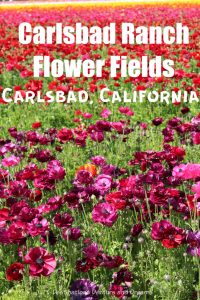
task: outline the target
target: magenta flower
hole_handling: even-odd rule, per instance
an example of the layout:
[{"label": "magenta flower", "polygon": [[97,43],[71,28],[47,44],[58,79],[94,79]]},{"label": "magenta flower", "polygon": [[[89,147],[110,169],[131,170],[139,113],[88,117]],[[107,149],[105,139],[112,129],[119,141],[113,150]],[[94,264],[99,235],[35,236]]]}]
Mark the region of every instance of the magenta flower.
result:
[{"label": "magenta flower", "polygon": [[95,181],[95,185],[94,183],[95,188],[99,191],[101,195],[103,195],[110,190],[110,189],[112,185],[112,177],[108,175],[102,174],[98,176]]},{"label": "magenta flower", "polygon": [[118,217],[117,212],[117,210],[111,205],[107,203],[98,203],[94,208],[92,212],[92,218],[95,223],[100,223],[106,226],[111,227],[116,221]]},{"label": "magenta flower", "polygon": [[190,231],[187,236],[187,242],[189,245],[187,249],[187,253],[193,256],[197,256],[196,255],[200,256],[200,231],[192,232]]},{"label": "magenta flower", "polygon": [[69,229],[65,229],[62,231],[62,235],[65,240],[70,240],[74,241],[78,240],[81,236],[81,233],[80,228],[67,228]]},{"label": "magenta flower", "polygon": [[83,249],[83,254],[84,252],[85,257],[90,258],[88,259],[94,258],[98,255],[99,251],[98,245],[95,243],[91,243],[93,244],[89,245]]},{"label": "magenta flower", "polygon": [[92,163],[98,166],[101,166],[106,164],[106,159],[102,156],[96,156],[91,158]]},{"label": "magenta flower", "polygon": [[200,164],[195,164],[189,163],[187,164],[182,164],[178,166],[176,166],[173,170],[173,175],[175,178],[179,178],[183,180],[187,180],[194,179],[198,177],[200,177]]},{"label": "magenta flower", "polygon": [[127,116],[133,116],[134,114],[134,112],[129,108],[131,107],[120,107],[119,110],[120,113],[123,114]]},{"label": "magenta flower", "polygon": [[47,168],[49,179],[52,180],[60,181],[63,180],[66,174],[66,173],[60,162],[61,161],[55,160],[49,162]]},{"label": "magenta flower", "polygon": [[11,155],[10,157],[6,158],[5,157],[2,161],[2,165],[5,167],[10,167],[17,166],[20,162],[20,158],[15,156],[16,155]]},{"label": "magenta flower", "polygon": [[28,264],[29,266],[29,272],[30,276],[35,277],[40,277],[41,275],[45,276],[49,276],[55,269],[56,267],[56,260],[54,255],[53,254],[49,254],[44,248],[40,247],[35,247],[37,248],[31,248],[24,258],[24,263]]},{"label": "magenta flower", "polygon": [[198,182],[194,185],[193,184],[192,190],[195,194],[195,197],[196,199],[200,198],[200,181]]},{"label": "magenta flower", "polygon": [[71,227],[74,220],[74,219],[70,214],[66,213],[63,214],[57,213],[54,218],[54,221],[55,225],[59,228],[67,228]]},{"label": "magenta flower", "polygon": [[104,108],[101,113],[100,116],[103,118],[108,118],[110,114],[111,116],[112,113],[109,109],[105,108]]},{"label": "magenta flower", "polygon": [[200,143],[200,132],[194,132],[192,136],[193,141],[194,145],[199,145]]},{"label": "magenta flower", "polygon": [[104,133],[101,131],[95,131],[91,133],[90,136],[93,141],[101,143],[99,142],[102,142],[104,139]]},{"label": "magenta flower", "polygon": [[14,262],[16,263],[11,264],[7,270],[6,271],[6,279],[9,281],[21,281],[23,277],[24,269],[24,265],[18,262]]},{"label": "magenta flower", "polygon": [[33,219],[31,223],[28,226],[28,233],[33,237],[37,236],[38,235],[44,234],[45,232],[49,230],[49,226],[48,222],[45,218],[41,218],[43,217],[41,216],[38,217]]}]

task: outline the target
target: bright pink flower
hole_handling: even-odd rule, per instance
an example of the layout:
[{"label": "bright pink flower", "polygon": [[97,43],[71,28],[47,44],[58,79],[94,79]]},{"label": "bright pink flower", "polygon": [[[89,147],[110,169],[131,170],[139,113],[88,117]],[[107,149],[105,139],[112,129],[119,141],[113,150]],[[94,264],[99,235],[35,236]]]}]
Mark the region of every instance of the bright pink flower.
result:
[{"label": "bright pink flower", "polygon": [[92,118],[92,114],[87,112],[83,113],[82,112],[82,116],[86,119],[88,119]]},{"label": "bright pink flower", "polygon": [[61,161],[55,160],[53,160],[49,162],[47,168],[49,179],[52,180],[60,181],[63,180],[66,174],[65,170],[62,166],[60,162]]},{"label": "bright pink flower", "polygon": [[193,184],[192,190],[195,194],[195,198],[197,199],[200,198],[200,180],[199,182],[194,185]]},{"label": "bright pink flower", "polygon": [[56,260],[54,255],[53,254],[49,254],[44,248],[40,247],[34,247],[36,248],[31,248],[24,258],[24,262],[29,265],[29,272],[30,276],[37,277],[42,276],[40,275],[46,276],[48,276],[55,270],[56,266]]},{"label": "bright pink flower", "polygon": [[134,114],[134,112],[129,108],[131,107],[120,107],[119,110],[119,112],[127,116],[133,116]]},{"label": "bright pink flower", "polygon": [[101,194],[102,195],[109,191],[112,185],[112,177],[108,175],[102,174],[98,176],[95,181],[95,185],[94,185],[95,187]]},{"label": "bright pink flower", "polygon": [[45,232],[49,230],[49,225],[47,220],[46,219],[39,216],[39,217],[33,219],[31,223],[28,224],[28,233],[33,237],[37,236],[38,235],[44,234]]},{"label": "bright pink flower", "polygon": [[194,132],[192,136],[194,145],[199,145],[200,143],[200,132],[195,132],[195,134]]},{"label": "bright pink flower", "polygon": [[100,116],[103,118],[108,118],[110,114],[111,116],[112,113],[109,109],[105,108],[104,108],[101,113]]},{"label": "bright pink flower", "polygon": [[6,158],[5,157],[2,161],[2,165],[5,167],[10,167],[17,166],[20,162],[20,158],[15,156],[16,155],[11,155],[10,157]]},{"label": "bright pink flower", "polygon": [[194,179],[200,177],[200,164],[195,164],[189,163],[187,164],[182,164],[178,166],[174,167],[173,172],[174,173],[172,173],[175,178],[179,178],[183,180],[185,180]]},{"label": "bright pink flower", "polygon": [[94,222],[103,224],[104,225],[110,227],[115,223],[118,217],[117,212],[117,211],[113,206],[107,203],[98,203],[94,208],[92,212],[92,218]]}]

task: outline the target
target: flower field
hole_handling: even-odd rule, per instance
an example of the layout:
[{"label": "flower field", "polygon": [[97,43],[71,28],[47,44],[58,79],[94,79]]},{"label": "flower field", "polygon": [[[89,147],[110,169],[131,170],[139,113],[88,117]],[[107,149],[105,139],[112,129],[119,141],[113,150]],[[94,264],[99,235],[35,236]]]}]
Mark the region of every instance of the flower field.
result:
[{"label": "flower field", "polygon": [[[200,72],[200,10],[199,1],[181,4],[169,1],[162,4],[104,3],[35,5],[0,5],[0,93],[7,87],[12,88],[11,99],[19,90],[22,95],[28,90],[41,93],[45,103],[6,103],[0,95],[0,298],[4,300],[52,299],[93,300],[101,299],[180,300],[200,299],[200,230],[199,226],[200,206],[200,111],[198,102],[154,103],[132,103],[112,102],[104,103],[99,100],[100,89],[107,87],[111,90],[107,96],[112,99],[113,90],[124,91],[195,91],[199,96]],[[20,45],[18,39],[18,25],[22,22],[50,26],[58,22],[73,26],[77,21],[89,26],[104,26],[115,21],[118,31],[122,22],[133,22],[135,26],[170,25],[181,22],[190,28],[190,43],[186,45],[122,45],[119,37],[116,45]],[[101,78],[67,78],[63,76],[56,78],[33,78],[33,55],[48,55],[51,59],[58,58],[65,59],[90,58],[94,60],[104,58],[107,62]],[[121,55],[139,59],[143,54],[152,57],[157,55],[175,60],[175,75],[171,78],[121,78],[119,72],[115,78],[109,78],[109,59],[110,55]],[[48,103],[47,91],[79,92],[84,89],[90,93],[90,103]]]}]

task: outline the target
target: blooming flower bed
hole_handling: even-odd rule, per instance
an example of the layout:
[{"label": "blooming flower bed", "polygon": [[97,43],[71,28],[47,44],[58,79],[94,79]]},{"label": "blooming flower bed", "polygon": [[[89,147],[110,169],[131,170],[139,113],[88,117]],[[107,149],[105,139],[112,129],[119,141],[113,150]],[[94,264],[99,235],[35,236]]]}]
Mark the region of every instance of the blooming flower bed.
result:
[{"label": "blooming flower bed", "polygon": [[[109,86],[111,90],[162,90],[175,91],[182,90],[199,92],[200,79],[199,74],[200,63],[199,46],[199,22],[200,10],[198,5],[135,6],[128,3],[119,5],[83,6],[63,6],[34,8],[0,9],[0,91],[7,87],[12,87],[11,98],[18,91],[30,90],[44,94],[48,90],[64,92],[86,90],[90,92],[92,105],[76,103],[71,104],[47,103],[33,105],[29,103],[6,104],[1,97],[0,114],[0,243],[0,291],[2,299],[70,299],[74,300],[119,299],[185,300],[199,299],[199,272],[200,238],[199,222],[200,208],[200,116],[198,103],[151,104],[146,102],[139,104],[110,103],[106,105],[99,100],[99,89]],[[190,28],[190,44],[169,46],[143,45],[121,45],[119,39],[117,45],[39,45],[21,46],[18,41],[17,25],[23,21],[45,26],[61,22],[72,25],[81,20],[84,24],[104,26],[111,21],[116,22],[118,30],[122,21],[133,22],[137,25],[173,25],[180,20]],[[110,55],[125,55],[131,58],[140,57],[145,54],[152,56],[158,55],[175,60],[175,74],[173,78],[121,78],[119,73],[116,78],[110,78],[106,66],[102,78],[45,78],[33,79],[32,57],[38,53],[52,57],[75,58],[108,59]]]}]

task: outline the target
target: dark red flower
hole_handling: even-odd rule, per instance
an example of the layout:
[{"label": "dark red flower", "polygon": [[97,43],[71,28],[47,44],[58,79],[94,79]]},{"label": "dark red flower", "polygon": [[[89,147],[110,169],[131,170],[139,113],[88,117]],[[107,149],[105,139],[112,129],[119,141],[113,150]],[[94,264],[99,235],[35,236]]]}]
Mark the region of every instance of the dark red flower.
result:
[{"label": "dark red flower", "polygon": [[24,265],[20,263],[16,262],[9,266],[9,267],[6,271],[6,279],[9,281],[21,281],[23,277],[24,269]]}]

